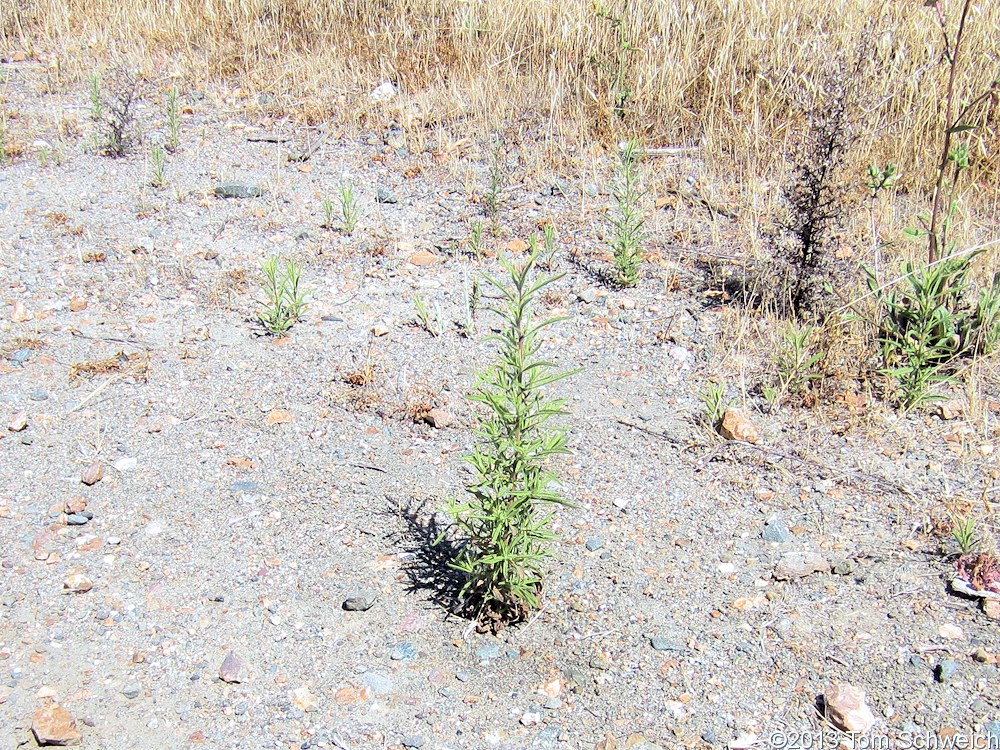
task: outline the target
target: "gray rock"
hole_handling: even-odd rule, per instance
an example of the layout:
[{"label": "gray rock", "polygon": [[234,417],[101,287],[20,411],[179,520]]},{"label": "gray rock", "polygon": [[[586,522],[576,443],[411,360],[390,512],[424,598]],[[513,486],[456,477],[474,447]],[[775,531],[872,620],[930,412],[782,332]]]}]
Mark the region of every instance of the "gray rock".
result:
[{"label": "gray rock", "polygon": [[950,681],[958,671],[959,666],[956,661],[949,659],[943,659],[937,666],[935,670],[935,677],[938,682],[942,683],[946,683]]},{"label": "gray rock", "polygon": [[791,533],[787,525],[780,515],[775,514],[768,518],[764,526],[762,533],[762,537],[766,542],[783,543],[789,540]]},{"label": "gray rock", "polygon": [[35,390],[29,394],[29,398],[34,401],[44,401],[49,398],[48,394],[43,390]]},{"label": "gray rock", "polygon": [[782,556],[774,571],[774,577],[779,580],[790,580],[804,577],[817,572],[828,572],[830,568],[829,562],[820,554],[813,552],[791,552]]},{"label": "gray rock", "polygon": [[23,348],[14,352],[8,356],[9,360],[14,364],[20,366],[26,362],[32,357],[34,353],[32,349]]},{"label": "gray rock", "polygon": [[597,300],[598,292],[595,288],[589,288],[577,293],[576,297],[580,301],[586,304],[591,304]]},{"label": "gray rock", "polygon": [[255,198],[263,196],[265,192],[262,188],[256,186],[233,183],[218,184],[214,189],[214,193],[217,197],[229,199],[238,199]]},{"label": "gray rock", "polygon": [[247,480],[243,480],[232,483],[229,487],[229,491],[234,492],[254,493],[259,491],[259,487],[255,482]]},{"label": "gray rock", "polygon": [[477,649],[475,653],[477,658],[482,661],[487,661],[499,658],[501,654],[501,650],[499,646],[495,645],[486,645],[488,646],[483,646]]},{"label": "gray rock", "polygon": [[424,746],[425,740],[422,735],[416,735],[401,739],[401,743],[404,747],[411,748],[420,748]]},{"label": "gray rock", "polygon": [[387,674],[376,672],[365,672],[360,679],[377,697],[383,697],[391,693],[393,686],[391,678]]},{"label": "gray rock", "polygon": [[223,660],[219,670],[219,678],[226,683],[238,683],[241,681],[240,674],[244,665],[238,655],[230,651]]},{"label": "gray rock", "polygon": [[603,548],[605,544],[603,539],[599,537],[591,537],[586,541],[585,545],[587,550],[593,552],[597,551]]},{"label": "gray rock", "polygon": [[461,682],[464,683],[471,679],[471,675],[469,672],[462,670],[458,670],[455,674],[456,679]]},{"label": "gray rock", "polygon": [[650,637],[650,644],[654,650],[661,651],[681,651],[685,650],[685,646],[680,639],[674,637],[662,635],[655,635]]},{"label": "gray rock", "polygon": [[127,698],[131,700],[137,698],[141,693],[141,686],[137,681],[133,681],[126,684],[122,690],[122,694]]},{"label": "gray rock", "polygon": [[369,610],[377,600],[377,595],[371,592],[358,592],[352,594],[343,601],[342,608],[346,611],[350,611],[363,612]]},{"label": "gray rock", "polygon": [[837,575],[844,575],[844,576],[852,574],[854,570],[854,563],[849,559],[845,559],[838,562],[833,569],[833,573]]},{"label": "gray rock", "polygon": [[395,646],[390,655],[390,659],[396,661],[410,660],[417,656],[417,649],[411,642],[401,642]]},{"label": "gray rock", "polygon": [[594,183],[587,183],[583,188],[583,192],[587,195],[591,197],[596,197],[600,191],[598,186]]},{"label": "gray rock", "polygon": [[384,204],[394,204],[398,203],[399,199],[392,191],[385,187],[379,186],[376,190],[376,197],[375,195],[376,202]]},{"label": "gray rock", "polygon": [[66,520],[68,525],[85,525],[90,519],[86,515],[79,513],[74,513],[68,515]]}]

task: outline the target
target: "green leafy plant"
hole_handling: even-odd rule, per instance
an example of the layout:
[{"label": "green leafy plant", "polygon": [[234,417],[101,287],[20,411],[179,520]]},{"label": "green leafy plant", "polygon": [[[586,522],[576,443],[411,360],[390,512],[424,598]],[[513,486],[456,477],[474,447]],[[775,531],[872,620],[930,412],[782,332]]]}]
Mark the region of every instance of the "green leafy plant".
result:
[{"label": "green leafy plant", "polygon": [[611,246],[615,270],[612,280],[616,284],[623,287],[635,286],[639,279],[643,253],[642,245],[645,239],[644,220],[639,203],[642,196],[639,186],[639,176],[637,167],[638,153],[638,142],[633,139],[626,142],[620,150],[620,156],[613,193],[616,203],[615,209],[608,214],[612,233]]},{"label": "green leafy plant", "polygon": [[704,406],[704,415],[710,427],[714,430],[722,420],[728,405],[726,397],[726,386],[724,382],[708,381],[703,389],[697,396]]},{"label": "green leafy plant", "polygon": [[972,553],[976,549],[978,541],[977,537],[975,519],[971,516],[957,517],[953,520],[952,538],[957,542],[962,555],[966,555]]},{"label": "green leafy plant", "polygon": [[464,303],[463,307],[465,316],[463,321],[459,325],[459,332],[466,337],[471,337],[475,330],[475,320],[481,296],[481,290],[478,282],[475,278],[470,281],[466,275],[463,290]]},{"label": "green leafy plant", "polygon": [[484,408],[477,432],[479,440],[468,459],[477,476],[467,487],[465,500],[451,499],[447,508],[462,543],[451,565],[467,578],[460,594],[469,612],[485,627],[498,629],[505,624],[523,620],[531,609],[537,607],[543,587],[542,564],[554,535],[550,528],[553,507],[568,504],[554,485],[557,476],[546,466],[550,458],[566,452],[567,430],[552,425],[552,420],[564,413],[564,402],[544,395],[549,385],[573,373],[556,371],[554,365],[540,357],[540,331],[560,319],[535,320],[531,307],[540,292],[560,277],[534,277],[538,258],[538,244],[533,238],[529,257],[519,266],[503,258],[506,282],[487,277],[488,283],[500,293],[500,305],[494,309],[503,322],[499,333],[489,338],[498,344],[498,360],[480,375],[470,400]]},{"label": "green leafy plant", "polygon": [[[360,210],[353,186],[345,183],[338,188],[338,204],[340,212],[341,228],[344,233],[351,235],[356,228],[360,217]],[[327,225],[332,228],[332,205],[328,208],[324,203],[324,210],[327,215]]]},{"label": "green leafy plant", "polygon": [[261,276],[262,298],[258,319],[268,334],[276,336],[284,335],[295,323],[300,321],[308,307],[306,300],[310,292],[301,288],[301,269],[294,261],[288,260],[282,265],[278,256],[272,256],[261,263]]},{"label": "green leafy plant", "polygon": [[100,74],[94,73],[89,77],[89,115],[91,120],[95,122],[102,122],[104,117],[104,109],[101,79]]},{"label": "green leafy plant", "polygon": [[173,152],[179,148],[180,142],[180,104],[179,95],[175,86],[167,92],[166,105],[166,116],[167,134],[165,147],[168,151]]},{"label": "green leafy plant", "polygon": [[814,369],[823,356],[821,352],[814,352],[814,346],[810,340],[814,332],[814,328],[810,326],[797,327],[790,323],[782,333],[782,346],[775,358],[776,382],[771,386],[764,389],[764,396],[773,407],[777,407],[786,396],[803,392],[811,381],[821,376]]},{"label": "green leafy plant", "polygon": [[423,296],[418,294],[413,298],[417,316],[417,323],[433,337],[438,337],[444,330],[444,323],[442,313],[439,305],[436,300],[433,303],[433,315]]},{"label": "green leafy plant", "polygon": [[906,262],[902,266],[904,287],[896,291],[878,286],[874,272],[866,268],[869,287],[876,298],[882,315],[879,325],[879,339],[886,373],[896,381],[899,391],[899,401],[907,409],[938,399],[931,391],[933,386],[953,380],[952,368],[957,358],[987,353],[995,349],[1000,339],[1000,273],[995,275],[991,286],[981,289],[976,300],[971,302],[968,276],[972,259],[981,251],[950,256],[928,265]]},{"label": "green leafy plant", "polygon": [[469,250],[477,260],[482,259],[485,249],[483,233],[484,235],[484,230],[482,221],[475,221],[472,225],[468,242]]},{"label": "green leafy plant", "polygon": [[553,224],[549,223],[543,227],[543,248],[541,256],[539,260],[539,266],[547,270],[554,270],[557,266],[556,253],[555,230]]},{"label": "green leafy plant", "polygon": [[159,145],[153,145],[150,155],[151,175],[150,181],[152,186],[158,188],[163,188],[166,184],[165,168],[166,164],[165,149]]}]

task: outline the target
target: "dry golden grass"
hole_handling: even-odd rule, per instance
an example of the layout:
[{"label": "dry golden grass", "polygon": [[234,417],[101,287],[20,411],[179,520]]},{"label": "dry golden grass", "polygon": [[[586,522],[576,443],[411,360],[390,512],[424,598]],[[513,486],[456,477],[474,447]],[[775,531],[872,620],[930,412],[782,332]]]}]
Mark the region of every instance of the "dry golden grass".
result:
[{"label": "dry golden grass", "polygon": [[[384,78],[397,82],[404,94],[393,114],[429,127],[469,116],[482,128],[504,122],[508,128],[566,139],[639,135],[649,144],[698,144],[737,179],[768,173],[802,128],[803,114],[822,102],[832,78],[864,61],[851,83],[863,109],[857,161],[894,159],[921,188],[933,172],[941,123],[946,72],[942,62],[943,40],[931,9],[911,0],[749,0],[608,2],[612,13],[625,16],[628,41],[638,49],[625,54],[626,80],[634,91],[621,122],[613,114],[614,75],[593,60],[614,67],[620,44],[612,24],[598,16],[589,0],[259,0],[16,0],[0,4],[0,47],[26,50],[48,61],[58,76],[79,78],[122,57],[140,65],[150,79],[165,75],[200,84],[213,80],[239,85],[244,102],[256,102],[260,92],[276,97],[276,106],[312,121],[330,116],[348,124],[372,117],[366,94]],[[1000,3],[980,2],[972,14],[958,90],[972,92],[997,75],[1000,52]],[[978,145],[994,174],[1000,140],[995,126]],[[999,119],[995,104],[979,114],[996,125]]]}]

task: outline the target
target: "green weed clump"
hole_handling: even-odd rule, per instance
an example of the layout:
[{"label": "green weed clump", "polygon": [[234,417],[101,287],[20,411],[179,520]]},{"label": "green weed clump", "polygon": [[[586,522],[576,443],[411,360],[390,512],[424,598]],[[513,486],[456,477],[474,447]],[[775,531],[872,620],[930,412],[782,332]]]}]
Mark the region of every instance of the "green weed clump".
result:
[{"label": "green weed clump", "polygon": [[301,288],[300,282],[301,274],[301,267],[293,261],[289,260],[282,266],[277,256],[272,256],[261,263],[261,284],[263,297],[258,315],[258,319],[267,334],[275,336],[282,336],[297,322],[301,320],[308,306],[306,300],[309,292]]},{"label": "green weed clump", "polygon": [[547,545],[555,536],[551,529],[552,507],[568,504],[555,486],[556,476],[546,465],[551,457],[566,453],[567,431],[552,424],[553,419],[565,413],[563,401],[545,396],[549,385],[573,373],[557,371],[552,363],[540,358],[540,331],[560,319],[535,320],[531,308],[539,293],[560,277],[534,277],[539,255],[537,243],[532,239],[530,256],[519,266],[504,258],[505,282],[487,277],[488,283],[500,293],[500,305],[493,309],[502,319],[501,331],[489,338],[498,344],[497,361],[481,374],[469,399],[485,409],[477,430],[478,442],[468,459],[477,477],[467,486],[464,500],[451,499],[447,510],[461,539],[459,550],[451,565],[467,578],[460,594],[467,612],[478,620],[481,627],[492,629],[523,620],[530,610],[538,606],[543,587],[542,561],[549,553]]},{"label": "green weed clump", "polygon": [[614,211],[608,215],[612,231],[611,246],[615,270],[612,281],[619,286],[632,287],[638,283],[643,255],[642,244],[645,238],[644,220],[639,203],[642,194],[639,187],[639,176],[637,167],[638,153],[638,143],[634,139],[626,142],[620,152],[620,158],[613,193],[616,203]]},{"label": "green weed clump", "polygon": [[952,381],[955,362],[962,356],[977,356],[994,350],[1000,341],[1000,272],[995,275],[991,286],[981,289],[977,298],[972,300],[968,278],[972,259],[983,251],[949,257],[927,265],[905,262],[902,267],[905,287],[891,291],[878,286],[874,272],[868,270],[868,284],[882,314],[879,324],[879,342],[885,367],[884,372],[895,380],[898,388],[898,399],[903,408],[911,408],[939,399],[932,389],[936,385]]}]

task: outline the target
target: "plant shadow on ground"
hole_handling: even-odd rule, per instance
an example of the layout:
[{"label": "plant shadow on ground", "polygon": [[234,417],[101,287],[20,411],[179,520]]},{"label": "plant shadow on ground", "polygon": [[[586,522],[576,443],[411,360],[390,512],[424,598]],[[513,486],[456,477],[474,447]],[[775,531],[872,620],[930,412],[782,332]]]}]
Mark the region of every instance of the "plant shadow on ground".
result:
[{"label": "plant shadow on ground", "polygon": [[405,562],[401,568],[407,579],[407,593],[427,595],[431,603],[441,608],[451,615],[465,619],[472,619],[475,615],[460,595],[467,579],[465,575],[451,567],[450,563],[455,559],[461,546],[445,534],[450,525],[441,523],[427,501],[408,500],[404,505],[397,502],[389,512],[403,522],[403,530],[391,541],[399,547]]}]

